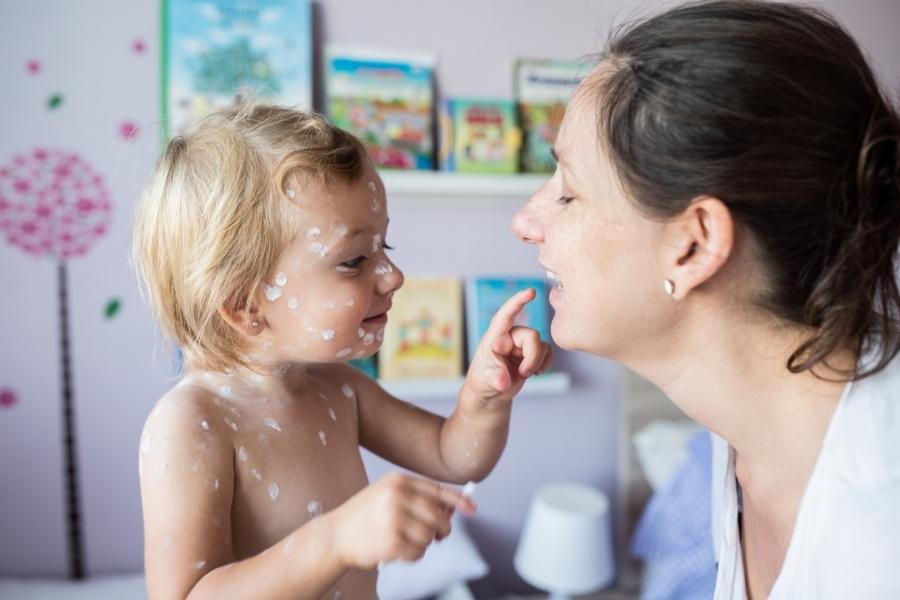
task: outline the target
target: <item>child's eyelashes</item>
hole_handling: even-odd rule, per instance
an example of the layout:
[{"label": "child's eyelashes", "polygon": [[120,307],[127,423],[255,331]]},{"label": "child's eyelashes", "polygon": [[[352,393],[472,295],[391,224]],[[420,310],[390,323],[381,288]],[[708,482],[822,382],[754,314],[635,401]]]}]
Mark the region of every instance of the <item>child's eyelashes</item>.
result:
[{"label": "child's eyelashes", "polygon": [[[363,254],[356,257],[341,263],[337,268],[338,271],[344,273],[355,273],[362,270],[367,262],[372,258]],[[384,251],[389,251],[395,248],[383,241],[380,248]]]},{"label": "child's eyelashes", "polygon": [[368,259],[368,257],[361,255],[349,260],[342,263],[336,269],[341,272],[352,272],[360,270]]},{"label": "child's eyelashes", "polygon": [[559,204],[563,205],[567,205],[575,199],[574,196],[568,196],[562,195],[564,196],[560,196],[558,200]]}]

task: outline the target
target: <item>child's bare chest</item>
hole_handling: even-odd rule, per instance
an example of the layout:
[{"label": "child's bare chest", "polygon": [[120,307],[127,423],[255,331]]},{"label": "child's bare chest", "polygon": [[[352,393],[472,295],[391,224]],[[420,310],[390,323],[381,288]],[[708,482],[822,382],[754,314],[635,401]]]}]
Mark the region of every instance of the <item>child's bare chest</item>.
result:
[{"label": "child's bare chest", "polygon": [[233,415],[238,428],[234,435],[234,489],[231,516],[232,542],[235,556],[238,560],[253,555],[276,543],[311,519],[337,507],[368,483],[359,453],[356,417],[351,402],[317,397],[297,406],[272,404],[250,414]]}]

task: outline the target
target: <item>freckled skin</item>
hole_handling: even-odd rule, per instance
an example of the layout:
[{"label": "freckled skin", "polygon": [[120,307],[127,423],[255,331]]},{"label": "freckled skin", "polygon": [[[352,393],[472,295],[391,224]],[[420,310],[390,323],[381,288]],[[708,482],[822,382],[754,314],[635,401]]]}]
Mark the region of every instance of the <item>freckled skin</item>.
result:
[{"label": "freckled skin", "polygon": [[[530,375],[546,368],[552,355],[533,330],[514,326],[515,317],[532,297],[520,294],[503,306],[476,354],[471,376],[461,390],[457,410],[446,419],[391,397],[374,381],[338,359],[343,356],[371,356],[383,341],[383,316],[404,277],[372,240],[387,233],[387,208],[381,183],[370,164],[359,183],[330,190],[298,192],[300,234],[290,241],[245,315],[231,315],[255,370],[238,367],[222,374],[188,367],[184,379],[160,400],[146,422],[139,450],[145,537],[145,569],[150,600],[193,598],[375,598],[376,568],[381,561],[418,559],[433,539],[447,534],[453,509],[472,510],[474,506],[456,491],[398,474],[368,485],[359,450],[360,445],[398,465],[432,479],[461,484],[486,477],[496,463],[506,442],[512,399]],[[308,251],[308,232],[313,228],[326,253]]]}]

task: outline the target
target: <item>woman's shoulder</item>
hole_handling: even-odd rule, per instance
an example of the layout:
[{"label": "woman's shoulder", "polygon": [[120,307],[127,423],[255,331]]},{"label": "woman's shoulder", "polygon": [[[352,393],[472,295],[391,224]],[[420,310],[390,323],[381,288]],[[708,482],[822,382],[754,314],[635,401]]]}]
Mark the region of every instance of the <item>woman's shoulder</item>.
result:
[{"label": "woman's shoulder", "polygon": [[900,483],[900,354],[882,370],[868,377],[852,383],[836,414],[835,428],[826,439],[826,449],[836,457],[836,465],[842,478],[870,485],[880,482]]}]

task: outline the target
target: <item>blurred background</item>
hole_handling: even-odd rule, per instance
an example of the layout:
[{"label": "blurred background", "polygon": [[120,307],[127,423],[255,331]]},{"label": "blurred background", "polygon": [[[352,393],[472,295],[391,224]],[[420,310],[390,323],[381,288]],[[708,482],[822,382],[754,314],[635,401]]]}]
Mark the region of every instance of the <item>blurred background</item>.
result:
[{"label": "blurred background", "polygon": [[[178,361],[160,342],[128,261],[132,209],[175,118],[174,82],[166,82],[164,9],[158,0],[29,0],[0,3],[0,99],[0,283],[0,578],[65,577],[72,574],[71,523],[78,522],[83,575],[95,577],[141,571],[142,535],[137,470],[138,439],[146,413],[177,377]],[[694,431],[654,388],[602,359],[560,352],[554,368],[565,376],[558,385],[535,389],[516,400],[508,448],[496,471],[478,488],[479,513],[465,527],[490,571],[470,587],[479,599],[534,592],[513,567],[513,556],[533,493],[544,483],[563,480],[589,484],[610,498],[619,577],[611,589],[627,598],[638,593],[641,569],[627,558],[632,528],[652,490],[661,488],[692,453],[687,443]],[[383,0],[319,0],[309,4],[308,21],[298,21],[297,40],[310,51],[298,77],[310,84],[291,102],[328,113],[326,49],[331,46],[372,48],[404,55],[426,55],[431,69],[434,115],[451,97],[516,101],[516,64],[519,59],[590,62],[614,27],[675,3],[625,0]],[[533,249],[517,241],[508,230],[511,217],[546,176],[539,173],[434,173],[385,173],[395,260],[408,275],[543,277]],[[900,91],[900,4],[892,0],[832,0],[817,3],[839,18],[867,51],[887,90]],[[403,387],[404,398],[443,415],[454,409],[453,388]],[[64,196],[60,228],[17,218],[25,211],[41,217],[41,189]],[[367,454],[371,480],[390,467]],[[434,170],[440,167],[438,117],[434,118]],[[293,3],[244,3],[249,6]]]}]

